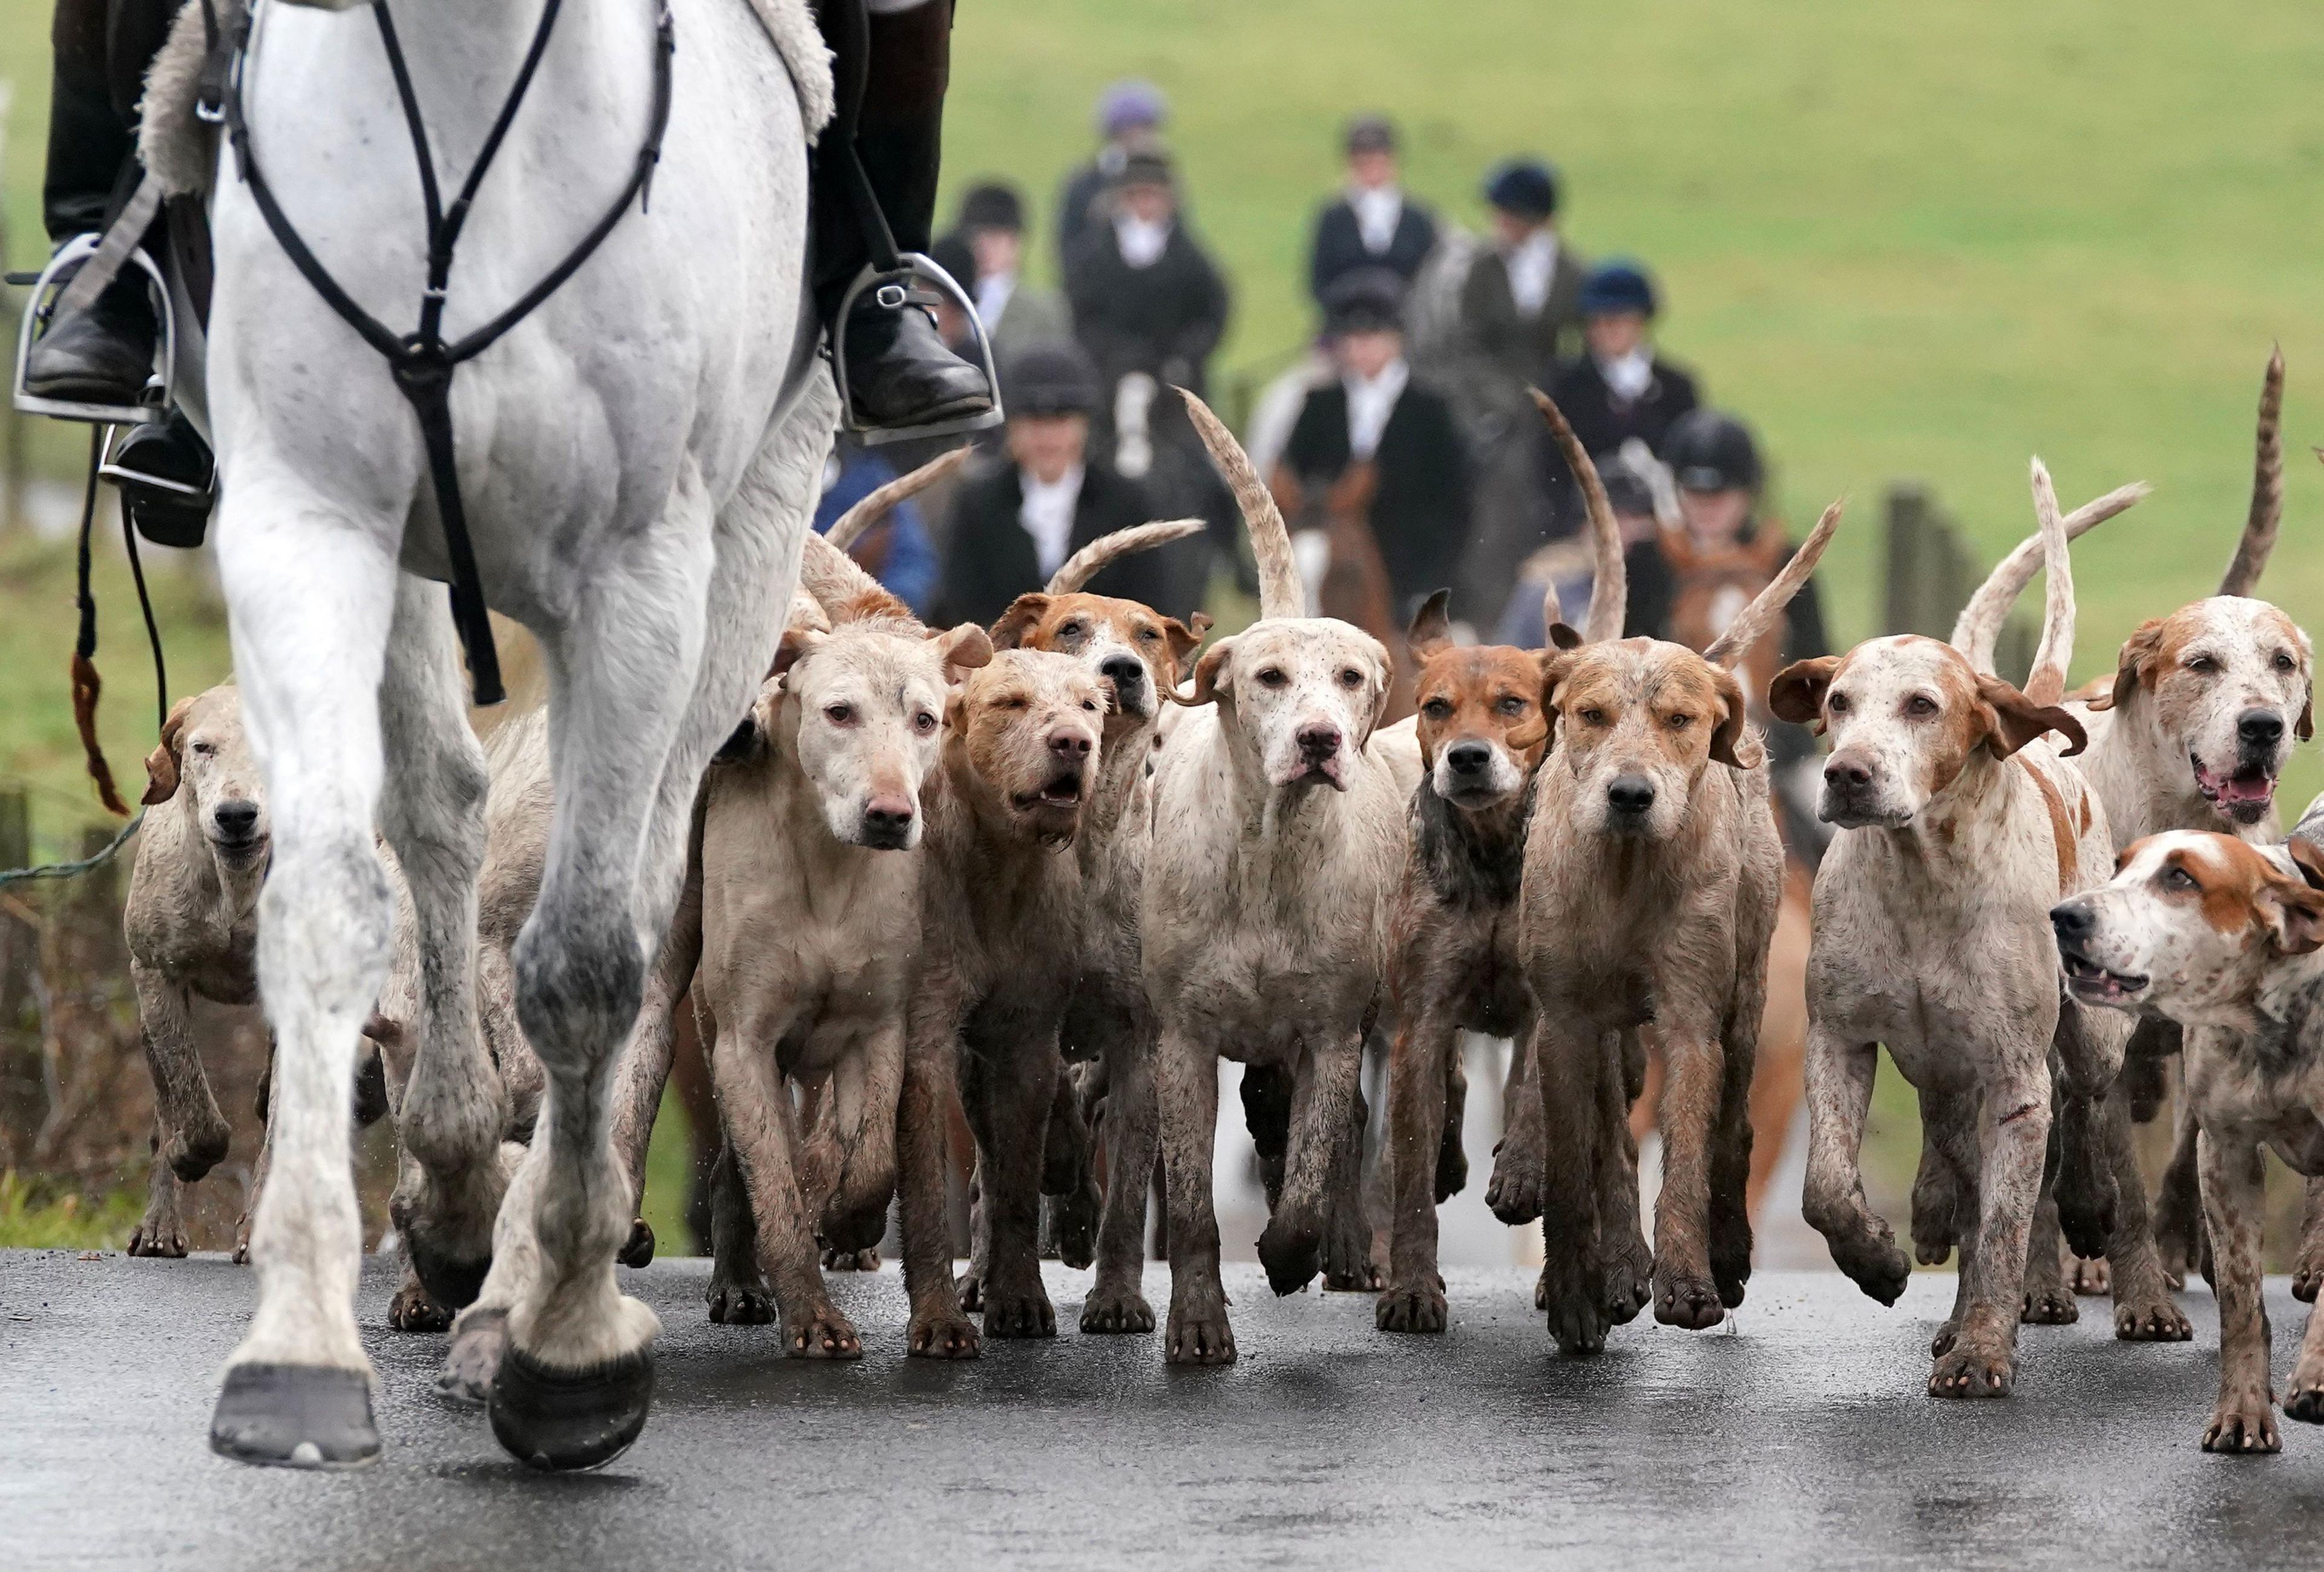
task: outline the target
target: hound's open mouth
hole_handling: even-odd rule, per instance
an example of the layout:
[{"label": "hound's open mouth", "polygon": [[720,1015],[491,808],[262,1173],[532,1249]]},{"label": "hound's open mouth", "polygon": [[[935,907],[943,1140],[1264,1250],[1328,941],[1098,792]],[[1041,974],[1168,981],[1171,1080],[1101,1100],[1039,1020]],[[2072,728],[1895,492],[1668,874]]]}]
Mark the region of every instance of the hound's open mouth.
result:
[{"label": "hound's open mouth", "polygon": [[269,846],[269,837],[263,834],[245,839],[233,840],[215,836],[211,837],[211,843],[219,860],[230,868],[238,869],[252,867],[265,855]]},{"label": "hound's open mouth", "polygon": [[1029,810],[1036,807],[1058,808],[1078,808],[1082,799],[1083,777],[1078,770],[1060,772],[1035,792],[1018,795],[1016,800],[1018,807]]},{"label": "hound's open mouth", "polygon": [[2246,763],[2225,777],[2212,772],[2191,752],[2189,758],[2199,791],[2218,812],[2246,825],[2259,821],[2271,805],[2275,786],[2274,775],[2259,766]]},{"label": "hound's open mouth", "polygon": [[2070,987],[2079,997],[2100,1004],[2120,1004],[2144,991],[2151,979],[2145,975],[2115,973],[2076,953],[2061,953],[2061,964]]}]

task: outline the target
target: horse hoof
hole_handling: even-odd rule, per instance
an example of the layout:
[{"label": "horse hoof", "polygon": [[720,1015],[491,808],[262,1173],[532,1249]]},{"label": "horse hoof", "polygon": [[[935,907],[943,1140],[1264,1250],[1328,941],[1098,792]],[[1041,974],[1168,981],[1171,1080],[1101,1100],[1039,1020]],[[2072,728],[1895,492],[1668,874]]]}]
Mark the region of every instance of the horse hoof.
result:
[{"label": "horse hoof", "polygon": [[555,1369],[512,1345],[505,1352],[490,1395],[489,1412],[495,1437],[511,1454],[536,1469],[561,1471],[593,1468],[612,1461],[632,1444],[644,1427],[654,1384],[650,1346],[610,1362],[572,1371]]},{"label": "horse hoof", "polygon": [[382,1448],[373,1413],[369,1381],[365,1372],[333,1366],[251,1363],[230,1367],[213,1414],[209,1446],[220,1456],[246,1464],[314,1469],[349,1469],[376,1462]]},{"label": "horse hoof", "polygon": [[632,1228],[617,1256],[619,1264],[634,1269],[645,1267],[655,1258],[656,1236],[650,1226],[640,1217],[634,1219]]},{"label": "horse hoof", "polygon": [[463,1261],[433,1249],[420,1234],[406,1235],[405,1244],[410,1265],[429,1294],[440,1306],[455,1311],[464,1309],[476,1301],[491,1265],[490,1256],[475,1261]]}]

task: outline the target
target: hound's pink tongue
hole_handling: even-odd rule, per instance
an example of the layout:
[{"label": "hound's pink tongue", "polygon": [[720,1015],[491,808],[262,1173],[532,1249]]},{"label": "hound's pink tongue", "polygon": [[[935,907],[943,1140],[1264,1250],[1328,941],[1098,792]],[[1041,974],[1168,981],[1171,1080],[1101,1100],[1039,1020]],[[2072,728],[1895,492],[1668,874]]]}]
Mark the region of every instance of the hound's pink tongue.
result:
[{"label": "hound's pink tongue", "polygon": [[2242,770],[2223,778],[2198,769],[2199,783],[2218,804],[2224,807],[2266,803],[2272,799],[2275,782],[2258,770]]}]

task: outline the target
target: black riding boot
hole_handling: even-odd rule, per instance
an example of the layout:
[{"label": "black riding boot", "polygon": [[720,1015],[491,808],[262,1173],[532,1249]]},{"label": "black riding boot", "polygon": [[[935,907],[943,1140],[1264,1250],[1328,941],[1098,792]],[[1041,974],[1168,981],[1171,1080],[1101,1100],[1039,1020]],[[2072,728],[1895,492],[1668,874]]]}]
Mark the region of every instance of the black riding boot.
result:
[{"label": "black riding boot", "polygon": [[[928,0],[907,11],[871,16],[862,0],[820,0],[817,18],[835,57],[840,106],[835,125],[823,137],[815,158],[815,286],[817,307],[827,331],[835,328],[842,297],[875,256],[875,240],[883,226],[898,252],[927,252],[931,241],[940,157],[942,108],[948,76],[952,0]],[[854,423],[872,429],[908,429],[973,416],[992,409],[994,394],[982,369],[946,348],[926,306],[909,299],[911,275],[896,277],[899,289],[864,290],[845,324],[846,380]]]},{"label": "black riding boot", "polygon": [[[112,0],[57,0],[52,26],[53,66],[51,111],[43,192],[44,219],[53,244],[104,228],[115,204],[136,180],[134,117],[117,101],[109,61]],[[142,272],[132,271],[98,297],[87,309],[55,319],[31,352],[26,369],[26,390],[36,396],[107,404],[135,404],[152,372],[157,328]]]}]

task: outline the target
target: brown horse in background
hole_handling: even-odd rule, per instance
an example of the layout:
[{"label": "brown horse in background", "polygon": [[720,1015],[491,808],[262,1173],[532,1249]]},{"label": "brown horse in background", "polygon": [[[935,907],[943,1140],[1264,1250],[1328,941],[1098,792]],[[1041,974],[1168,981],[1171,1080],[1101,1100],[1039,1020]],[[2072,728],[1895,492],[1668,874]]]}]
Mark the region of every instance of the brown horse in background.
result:
[{"label": "brown horse in background", "polygon": [[1415,674],[1397,616],[1392,585],[1370,519],[1378,487],[1378,469],[1371,460],[1352,461],[1335,481],[1312,487],[1304,485],[1287,465],[1277,464],[1269,488],[1295,533],[1320,529],[1329,545],[1329,560],[1317,596],[1317,613],[1350,623],[1376,638],[1390,653],[1392,676],[1388,699],[1379,724],[1390,724],[1413,713]]}]

